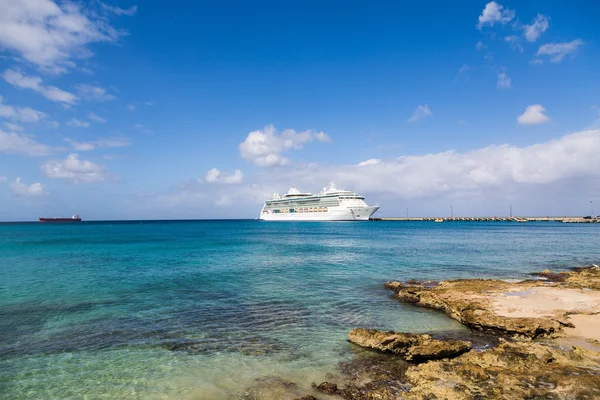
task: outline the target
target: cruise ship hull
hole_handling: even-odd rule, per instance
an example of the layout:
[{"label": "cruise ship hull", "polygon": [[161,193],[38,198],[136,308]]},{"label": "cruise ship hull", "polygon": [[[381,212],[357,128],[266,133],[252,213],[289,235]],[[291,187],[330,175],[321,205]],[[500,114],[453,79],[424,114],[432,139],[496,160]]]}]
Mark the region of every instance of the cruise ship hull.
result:
[{"label": "cruise ship hull", "polygon": [[326,212],[286,213],[267,213],[261,212],[260,220],[269,221],[366,221],[380,208],[377,206],[373,206],[371,207],[363,207],[351,209],[342,209],[338,210],[332,209]]}]

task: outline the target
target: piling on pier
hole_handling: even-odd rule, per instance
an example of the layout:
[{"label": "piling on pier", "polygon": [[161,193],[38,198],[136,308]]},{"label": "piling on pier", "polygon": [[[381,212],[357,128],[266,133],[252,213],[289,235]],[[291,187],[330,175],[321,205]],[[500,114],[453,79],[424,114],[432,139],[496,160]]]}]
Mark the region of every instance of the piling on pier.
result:
[{"label": "piling on pier", "polygon": [[486,221],[495,222],[550,222],[573,223],[600,223],[600,218],[582,217],[452,217],[448,218],[440,217],[383,217],[379,218],[371,218],[372,221],[412,221],[463,222],[488,222]]}]

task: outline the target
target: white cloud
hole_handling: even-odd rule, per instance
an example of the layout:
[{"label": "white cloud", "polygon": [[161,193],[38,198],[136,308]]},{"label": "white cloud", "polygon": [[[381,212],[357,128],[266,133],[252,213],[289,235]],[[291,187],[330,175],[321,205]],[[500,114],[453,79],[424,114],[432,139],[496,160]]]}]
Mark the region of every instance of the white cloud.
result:
[{"label": "white cloud", "polygon": [[8,133],[0,130],[0,152],[12,154],[23,154],[31,156],[43,156],[51,153],[51,148],[48,146],[37,142],[26,135],[13,132]]},{"label": "white cloud", "polygon": [[90,57],[94,54],[87,47],[90,43],[105,42],[116,42],[122,34],[111,26],[106,19],[93,11],[81,9],[79,3],[71,2],[61,2],[60,5],[51,0],[2,0],[0,16],[0,46],[14,53],[44,70],[56,73],[62,73],[75,66],[73,59]]},{"label": "white cloud", "polygon": [[536,105],[531,105],[527,107],[524,113],[518,117],[518,123],[525,125],[531,125],[540,124],[546,122],[551,118],[544,114],[545,108],[538,104],[534,104]]},{"label": "white cloud", "polygon": [[56,161],[48,161],[41,166],[42,171],[50,178],[62,179],[66,179],[74,183],[98,182],[105,181],[108,177],[106,169],[101,165],[85,160],[80,160],[78,155],[73,153],[67,156],[66,160]]},{"label": "white cloud", "polygon": [[544,32],[549,28],[549,21],[547,17],[541,14],[538,14],[531,25],[524,25],[523,27],[526,40],[530,42],[535,42],[540,36]]},{"label": "white cloud", "polygon": [[564,57],[569,54],[575,54],[577,51],[584,43],[581,39],[577,39],[570,42],[558,43],[551,43],[541,46],[536,54],[537,56],[546,55],[551,57],[551,62],[557,63],[563,60]]},{"label": "white cloud", "polygon": [[529,61],[530,64],[535,65],[541,65],[543,64],[543,60],[539,59],[533,59]]},{"label": "white cloud", "polygon": [[507,89],[512,87],[511,84],[511,79],[506,73],[502,72],[498,74],[497,87],[501,89]]},{"label": "white cloud", "polygon": [[14,182],[10,183],[9,185],[13,193],[17,197],[36,197],[45,196],[49,194],[44,184],[38,183],[34,183],[29,186],[22,182],[21,178],[17,178]]},{"label": "white cloud", "polygon": [[282,153],[291,149],[301,149],[307,143],[316,140],[322,142],[330,142],[329,136],[323,132],[316,132],[312,130],[303,131],[298,133],[292,129],[287,129],[280,133],[276,130],[274,126],[270,125],[261,130],[257,130],[249,133],[245,140],[239,145],[240,155],[247,160],[261,166],[266,166],[285,165],[289,163],[288,159],[282,156]]},{"label": "white cloud", "polygon": [[88,119],[89,119],[95,122],[101,123],[105,123],[108,121],[92,112],[91,111],[88,115]]},{"label": "white cloud", "polygon": [[487,48],[487,45],[480,41],[478,41],[476,45],[476,49],[479,51],[483,49]]},{"label": "white cloud", "polygon": [[90,125],[90,123],[86,121],[79,120],[75,118],[72,118],[71,120],[67,122],[67,125],[72,127],[83,128],[88,128]]},{"label": "white cloud", "polygon": [[293,182],[301,188],[319,187],[324,182],[335,180],[342,187],[364,193],[386,193],[403,198],[427,198],[441,195],[466,196],[485,189],[502,190],[511,184],[538,185],[591,176],[600,178],[600,157],[596,156],[600,150],[600,129],[570,134],[556,140],[524,147],[507,145],[494,145],[462,153],[452,151],[416,156],[404,156],[371,164],[367,168],[356,165],[306,165],[272,171],[263,169],[257,180],[257,185],[266,186],[262,192],[263,199]]},{"label": "white cloud", "polygon": [[466,74],[470,69],[470,67],[466,64],[465,64],[460,67],[456,76],[454,80],[454,82],[456,82],[460,79],[462,78],[466,79],[467,78]]},{"label": "white cloud", "polygon": [[126,9],[123,9],[118,7],[110,6],[106,4],[102,3],[100,3],[102,7],[106,10],[119,16],[123,15],[132,16],[137,12],[137,6],[132,6]]},{"label": "white cloud", "polygon": [[128,107],[127,108],[131,111],[135,111],[136,109],[136,107],[134,105],[130,104],[126,106]]},{"label": "white cloud", "polygon": [[237,184],[243,183],[243,173],[239,170],[236,169],[233,174],[224,173],[215,168],[211,168],[206,174],[205,177],[205,181],[209,183]]},{"label": "white cloud", "polygon": [[516,50],[523,52],[524,50],[523,46],[521,44],[521,37],[515,35],[505,36],[505,41],[509,43],[510,43],[510,45],[511,49]]},{"label": "white cloud", "polygon": [[8,178],[5,176],[0,176],[0,182],[6,182]]},{"label": "white cloud", "polygon": [[78,94],[83,98],[90,101],[95,101],[99,102],[110,101],[116,99],[116,97],[110,94],[103,88],[87,84],[80,84],[76,86]]},{"label": "white cloud", "polygon": [[148,106],[152,106],[156,104],[153,102],[146,101],[148,102],[143,103]]},{"label": "white cloud", "polygon": [[3,100],[2,96],[0,96],[0,117],[6,118],[17,121],[24,122],[38,122],[42,119],[46,117],[45,113],[32,109],[27,107],[25,108],[9,106],[9,105],[2,104]]},{"label": "white cloud", "polygon": [[494,1],[487,3],[482,13],[479,17],[479,22],[477,26],[480,29],[486,25],[492,26],[496,23],[504,24],[512,20],[515,16],[515,11],[507,9],[502,6]]},{"label": "white cloud", "polygon": [[428,105],[424,104],[426,105],[418,105],[414,113],[408,120],[408,122],[415,122],[421,119],[429,116],[433,116],[433,112],[429,109]]},{"label": "white cloud", "polygon": [[14,124],[6,122],[3,123],[8,130],[13,132],[22,131],[25,129],[19,125]]},{"label": "white cloud", "polygon": [[130,140],[116,138],[114,139],[109,139],[103,138],[87,142],[79,142],[72,140],[68,138],[63,139],[70,144],[72,148],[76,151],[88,151],[93,150],[99,148],[113,148],[130,146],[131,144]]},{"label": "white cloud", "polygon": [[320,131],[314,135],[314,137],[317,141],[322,142],[328,143],[332,143],[331,139],[327,133]]},{"label": "white cloud", "polygon": [[361,167],[373,165],[379,164],[382,161],[379,159],[371,159],[358,163],[358,166]]},{"label": "white cloud", "polygon": [[74,94],[60,89],[54,86],[43,86],[41,77],[33,76],[25,76],[19,70],[7,69],[3,74],[4,80],[14,86],[25,89],[30,89],[41,94],[48,99],[52,101],[70,104],[75,104],[78,99]]}]

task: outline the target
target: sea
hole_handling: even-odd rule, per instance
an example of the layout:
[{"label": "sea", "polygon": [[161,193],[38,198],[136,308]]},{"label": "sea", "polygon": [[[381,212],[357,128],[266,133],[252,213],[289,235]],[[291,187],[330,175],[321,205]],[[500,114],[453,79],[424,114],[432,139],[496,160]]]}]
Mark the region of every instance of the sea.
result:
[{"label": "sea", "polygon": [[600,262],[600,224],[565,224],[554,222],[410,222],[396,221],[348,222],[262,222],[251,220],[198,220],[190,221],[116,221],[57,224],[31,223],[0,223],[0,399],[256,399],[274,397],[268,390],[269,382],[291,382],[302,388],[321,382],[343,361],[351,359],[357,351],[346,339],[351,328],[362,327],[409,332],[460,332],[466,328],[439,312],[398,303],[384,287],[386,280],[438,280],[454,278],[527,279],[531,272],[547,269],[558,270]]}]

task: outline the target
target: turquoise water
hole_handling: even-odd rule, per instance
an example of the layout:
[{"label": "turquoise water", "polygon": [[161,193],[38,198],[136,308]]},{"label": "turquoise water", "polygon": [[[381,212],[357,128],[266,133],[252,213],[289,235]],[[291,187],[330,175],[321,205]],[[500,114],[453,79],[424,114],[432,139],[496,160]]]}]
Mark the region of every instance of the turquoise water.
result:
[{"label": "turquoise water", "polygon": [[165,221],[161,222],[115,222],[68,224],[0,224],[0,397],[14,399],[84,398],[89,399],[218,399],[262,397],[246,389],[267,376],[279,375],[304,387],[321,380],[340,361],[351,357],[354,350],[344,339],[353,327],[370,327],[414,332],[463,330],[462,326],[439,313],[400,304],[382,287],[385,280],[438,279],[466,277],[519,278],[545,268],[558,269],[600,261],[600,224],[446,222],[442,224],[410,222],[324,223],[269,223],[253,221]]}]

